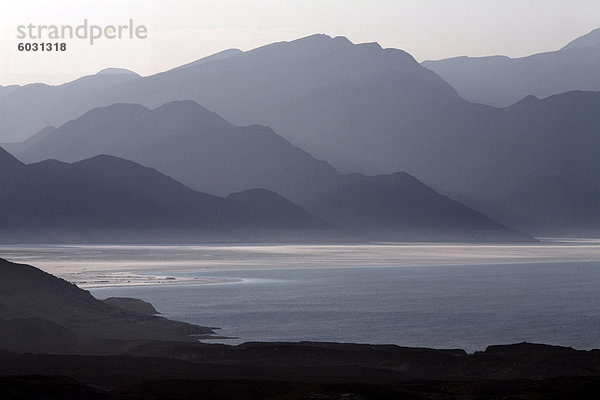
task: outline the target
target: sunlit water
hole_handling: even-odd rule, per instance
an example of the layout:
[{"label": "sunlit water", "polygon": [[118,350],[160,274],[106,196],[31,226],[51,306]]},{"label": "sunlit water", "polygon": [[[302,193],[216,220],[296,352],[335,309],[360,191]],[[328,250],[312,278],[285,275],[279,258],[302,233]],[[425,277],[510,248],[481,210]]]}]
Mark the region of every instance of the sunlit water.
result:
[{"label": "sunlit water", "polygon": [[178,277],[203,278],[207,281],[231,281],[229,283],[90,289],[99,298],[114,296],[137,297],[151,302],[167,317],[207,326],[219,327],[218,334],[237,338],[213,340],[233,344],[248,341],[292,341],[305,340],[394,344],[443,348],[463,348],[469,351],[482,350],[488,345],[526,341],[570,346],[581,349],[600,348],[600,243],[589,242],[518,246],[414,245],[360,246],[4,246],[0,246],[0,257],[33,264],[59,276],[92,271],[134,271],[141,274],[161,274]]}]

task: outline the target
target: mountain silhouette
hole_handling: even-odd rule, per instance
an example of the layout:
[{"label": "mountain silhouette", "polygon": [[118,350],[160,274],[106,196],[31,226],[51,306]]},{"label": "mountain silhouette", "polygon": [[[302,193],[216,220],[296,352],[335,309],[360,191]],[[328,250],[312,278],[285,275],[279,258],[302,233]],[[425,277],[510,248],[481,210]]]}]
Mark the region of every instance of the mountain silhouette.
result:
[{"label": "mountain silhouette", "polygon": [[[122,73],[109,73],[101,72],[97,74],[83,77],[61,85],[53,86],[39,83],[20,86],[15,85],[0,89],[0,120],[3,124],[0,128],[0,143],[18,142],[28,138],[31,134],[39,131],[47,126],[58,126],[78,116],[95,107],[114,103],[97,103],[96,97],[106,90],[111,91],[126,82],[143,78],[130,71],[123,70]],[[25,110],[29,110],[31,114],[27,118]],[[41,121],[48,121],[47,123],[40,125]]]},{"label": "mountain silhouette", "polygon": [[426,61],[421,64],[438,74],[455,88],[462,97],[470,101],[502,107],[508,106],[529,95],[542,98],[561,93],[576,90],[600,91],[600,29],[596,29],[588,34],[576,39],[557,51],[542,53],[520,58],[511,58],[504,56],[478,57],[458,57],[435,61]]},{"label": "mountain silhouette", "polygon": [[12,263],[0,258],[0,332],[6,334],[0,334],[0,348],[17,351],[56,352],[74,351],[87,340],[114,339],[126,340],[143,339],[190,341],[195,340],[188,335],[212,333],[210,329],[127,310],[96,299],[88,292],[70,283],[29,265]]},{"label": "mountain silhouette", "polygon": [[436,192],[405,172],[390,175],[368,176],[353,174],[341,178],[339,184],[312,204],[308,209],[332,225],[357,236],[368,237],[372,240],[419,241],[516,241],[529,239],[524,235],[520,235],[505,228],[484,215]]},{"label": "mountain silhouette", "polygon": [[155,170],[117,157],[103,155],[70,164],[54,160],[49,160],[25,166],[4,152],[0,160],[0,165],[10,166],[0,170],[0,179],[3,189],[0,195],[0,235],[4,241],[45,242],[97,242],[224,241],[253,240],[259,235],[261,239],[283,241],[296,239],[295,232],[306,241],[311,234],[326,236],[331,234],[328,226],[305,212],[304,218],[299,218],[297,209],[288,217],[283,209],[274,215],[268,210],[231,200],[194,191]]},{"label": "mountain silhouette", "polygon": [[462,182],[452,182],[454,188],[463,191],[456,198],[471,204],[493,218],[511,226],[533,232],[537,231],[549,235],[594,236],[600,234],[600,216],[597,211],[597,206],[600,202],[600,160],[597,156],[600,146],[600,120],[598,113],[600,106],[600,92],[569,92],[541,100],[531,96],[502,111],[501,120],[486,136],[479,139],[478,147],[485,156],[472,152],[465,152],[454,166],[455,171],[460,171]]},{"label": "mountain silhouette", "polygon": [[226,198],[240,204],[244,204],[250,207],[258,209],[266,213],[269,213],[273,220],[280,222],[288,221],[291,226],[300,226],[304,225],[307,228],[313,228],[320,225],[325,229],[329,226],[323,221],[309,213],[304,209],[274,192],[263,189],[251,189],[240,192],[229,194]]},{"label": "mountain silhouette", "polygon": [[[153,169],[113,156],[102,155],[70,164],[54,160],[25,165],[4,151],[0,164],[10,166],[0,172],[0,182],[4,189],[0,196],[0,237],[6,242],[216,242],[246,241],[263,242],[283,242],[288,241],[313,242],[383,240],[444,240],[465,241],[530,240],[525,236],[510,231],[477,212],[435,192],[407,174],[397,174],[390,177],[336,176],[328,181],[326,190],[314,196],[308,211],[274,192],[264,189],[251,189],[231,194],[225,198],[197,192]],[[360,193],[360,183],[363,179],[388,188]],[[370,221],[354,229],[348,226],[349,219]],[[347,190],[358,185],[358,191]],[[337,213],[346,210],[342,217]]]},{"label": "mountain silhouette", "polygon": [[0,176],[6,174],[15,173],[24,168],[25,168],[25,165],[10,154],[7,151],[0,147],[0,172],[1,170]]},{"label": "mountain silhouette", "polygon": [[[382,49],[377,43],[354,45],[345,38],[316,35],[294,41],[277,43],[246,52],[230,51],[152,76],[131,79],[117,86],[84,94],[77,104],[137,103],[145,107],[157,107],[171,100],[193,99],[237,125],[258,123],[270,127],[288,142],[305,150],[317,159],[325,160],[343,173],[356,172],[373,175],[406,171],[431,187],[483,212],[506,226],[538,235],[576,235],[600,232],[595,213],[587,205],[596,202],[598,169],[589,149],[595,149],[597,135],[596,96],[585,92],[571,92],[540,100],[530,96],[512,107],[501,109],[465,101],[438,75],[420,65],[407,53],[393,49]],[[315,196],[327,189],[327,182],[336,178],[332,167],[312,162],[291,162],[302,153],[275,151],[259,152],[275,146],[266,142],[250,148],[255,157],[239,159],[248,161],[248,166],[228,156],[243,153],[229,150],[220,156],[223,147],[213,145],[202,148],[200,136],[186,132],[130,154],[116,154],[154,167],[198,190],[220,194],[260,187],[275,191],[304,206]],[[81,115],[67,105],[58,109],[55,103],[49,101],[44,105],[55,111],[53,120],[38,120],[38,128],[57,126],[56,119],[72,119]],[[530,189],[530,200],[525,202],[516,194],[528,187],[557,187],[551,196],[535,196],[536,190]],[[0,96],[0,117],[7,110],[1,104],[13,95]],[[237,135],[217,135],[227,146],[234,147],[226,138]],[[170,157],[157,157],[168,149],[174,151]],[[28,112],[27,119],[37,119],[35,112]],[[71,144],[72,154],[77,154],[79,146]],[[152,137],[152,128],[140,129]],[[194,157],[191,148],[199,150],[200,157]],[[16,110],[9,118],[21,118]],[[205,160],[200,171],[198,158]],[[560,165],[548,162],[561,159]],[[578,47],[570,50],[590,50]],[[103,138],[102,131],[94,135]]]},{"label": "mountain silhouette", "polygon": [[52,131],[48,128],[28,141],[11,147],[21,160],[34,162],[51,158],[68,162],[72,162],[102,154],[109,154],[123,157],[157,169],[194,189],[219,195],[259,187],[266,188],[296,199],[306,196],[319,188],[320,183],[336,175],[336,171],[327,163],[315,159],[307,153],[291,144],[266,127],[256,125],[243,127],[236,127],[214,113],[191,101],[170,102],[153,110],[134,104],[117,104],[92,110]]}]

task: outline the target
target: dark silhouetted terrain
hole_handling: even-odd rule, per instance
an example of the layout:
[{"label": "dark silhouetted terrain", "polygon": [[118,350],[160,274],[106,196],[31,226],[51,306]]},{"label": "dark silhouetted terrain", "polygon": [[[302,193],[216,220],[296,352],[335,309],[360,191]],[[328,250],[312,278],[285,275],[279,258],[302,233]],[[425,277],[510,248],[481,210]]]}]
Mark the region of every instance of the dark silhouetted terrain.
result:
[{"label": "dark silhouetted terrain", "polygon": [[11,263],[0,258],[0,273],[2,277],[0,281],[0,349],[19,352],[71,352],[81,348],[90,348],[89,342],[102,339],[138,340],[142,339],[192,341],[190,335],[204,335],[213,333],[211,329],[173,321],[125,309],[112,304],[95,299],[91,294],[70,283],[28,265]]},{"label": "dark silhouetted terrain", "polygon": [[600,395],[599,358],[598,350],[587,352],[549,346],[520,344],[468,355],[460,351],[327,343],[251,343],[235,346],[146,342],[137,348],[162,351],[166,356],[137,354],[103,356],[81,355],[0,355],[0,393],[7,397],[28,395],[34,398],[71,398],[132,399],[337,399],[512,399],[592,399]]},{"label": "dark silhouetted terrain", "polygon": [[[306,342],[294,343],[247,343],[236,346],[202,344],[193,335],[209,334],[213,330],[148,315],[150,305],[133,299],[108,299],[102,302],[74,285],[27,265],[11,263],[0,258],[0,394],[3,398],[30,399],[167,399],[389,399],[404,398],[425,399],[506,398],[547,399],[596,398],[600,392],[600,354],[599,350],[579,351],[570,348],[527,343],[489,347],[483,352],[468,354],[459,349],[442,350],[381,345]],[[142,310],[131,310],[130,305],[144,306]]]}]

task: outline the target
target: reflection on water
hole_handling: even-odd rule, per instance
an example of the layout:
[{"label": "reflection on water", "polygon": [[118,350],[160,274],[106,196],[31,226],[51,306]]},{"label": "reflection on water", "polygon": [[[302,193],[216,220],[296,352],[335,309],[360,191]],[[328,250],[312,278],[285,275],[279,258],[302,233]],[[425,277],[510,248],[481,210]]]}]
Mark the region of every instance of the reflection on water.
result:
[{"label": "reflection on water", "polygon": [[597,293],[600,282],[600,240],[577,241],[548,240],[534,245],[384,244],[376,245],[322,245],[158,246],[0,246],[0,257],[37,266],[59,276],[96,286],[92,281],[98,276],[104,286],[166,282],[171,285],[93,289],[96,297],[133,296],[152,302],[165,316],[207,326],[222,327],[221,335],[240,337],[232,343],[254,340],[313,340],[382,343],[394,343],[407,346],[458,347],[473,351],[492,344],[526,341],[565,345],[583,349],[600,347],[600,297]]},{"label": "reflection on water", "polygon": [[504,263],[523,262],[600,261],[600,240],[566,240],[548,239],[538,244],[505,245],[423,244],[333,245],[253,245],[153,246],[0,246],[0,256],[13,261],[30,263],[56,275],[85,271],[120,271],[181,271],[279,268],[397,266]]}]

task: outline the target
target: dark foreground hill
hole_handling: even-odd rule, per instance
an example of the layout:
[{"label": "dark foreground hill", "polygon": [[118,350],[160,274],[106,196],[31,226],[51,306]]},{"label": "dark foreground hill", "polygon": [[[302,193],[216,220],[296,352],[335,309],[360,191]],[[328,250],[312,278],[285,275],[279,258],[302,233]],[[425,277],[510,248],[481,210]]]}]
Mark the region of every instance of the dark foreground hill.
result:
[{"label": "dark foreground hill", "polygon": [[458,351],[328,343],[250,343],[238,346],[192,344],[188,345],[147,342],[131,346],[132,350],[154,351],[156,355],[132,354],[95,356],[91,355],[35,355],[0,354],[0,394],[5,398],[66,399],[213,399],[217,400],[278,399],[308,400],[313,399],[334,400],[351,399],[355,400],[438,399],[442,400],[487,399],[594,399],[600,395],[599,353],[547,346],[514,345],[470,355]]},{"label": "dark foreground hill", "polygon": [[304,342],[298,343],[247,343],[237,346],[203,344],[197,341],[198,336],[212,333],[211,329],[168,320],[147,314],[154,311],[146,303],[141,311],[131,310],[143,304],[120,298],[104,302],[71,284],[28,265],[16,264],[0,260],[0,397],[10,399],[342,399],[451,399],[492,398],[549,399],[596,398],[600,393],[600,351],[577,351],[571,348],[528,344],[489,347],[484,351],[470,355],[459,349],[442,350],[380,345]]},{"label": "dark foreground hill", "polygon": [[111,303],[98,300],[89,293],[66,281],[55,277],[29,265],[17,264],[0,259],[0,338],[0,348],[11,351],[40,352],[70,352],[89,345],[91,341],[112,339],[129,340],[142,339],[192,341],[191,335],[205,335],[213,333],[211,329],[196,326],[122,308]]}]

